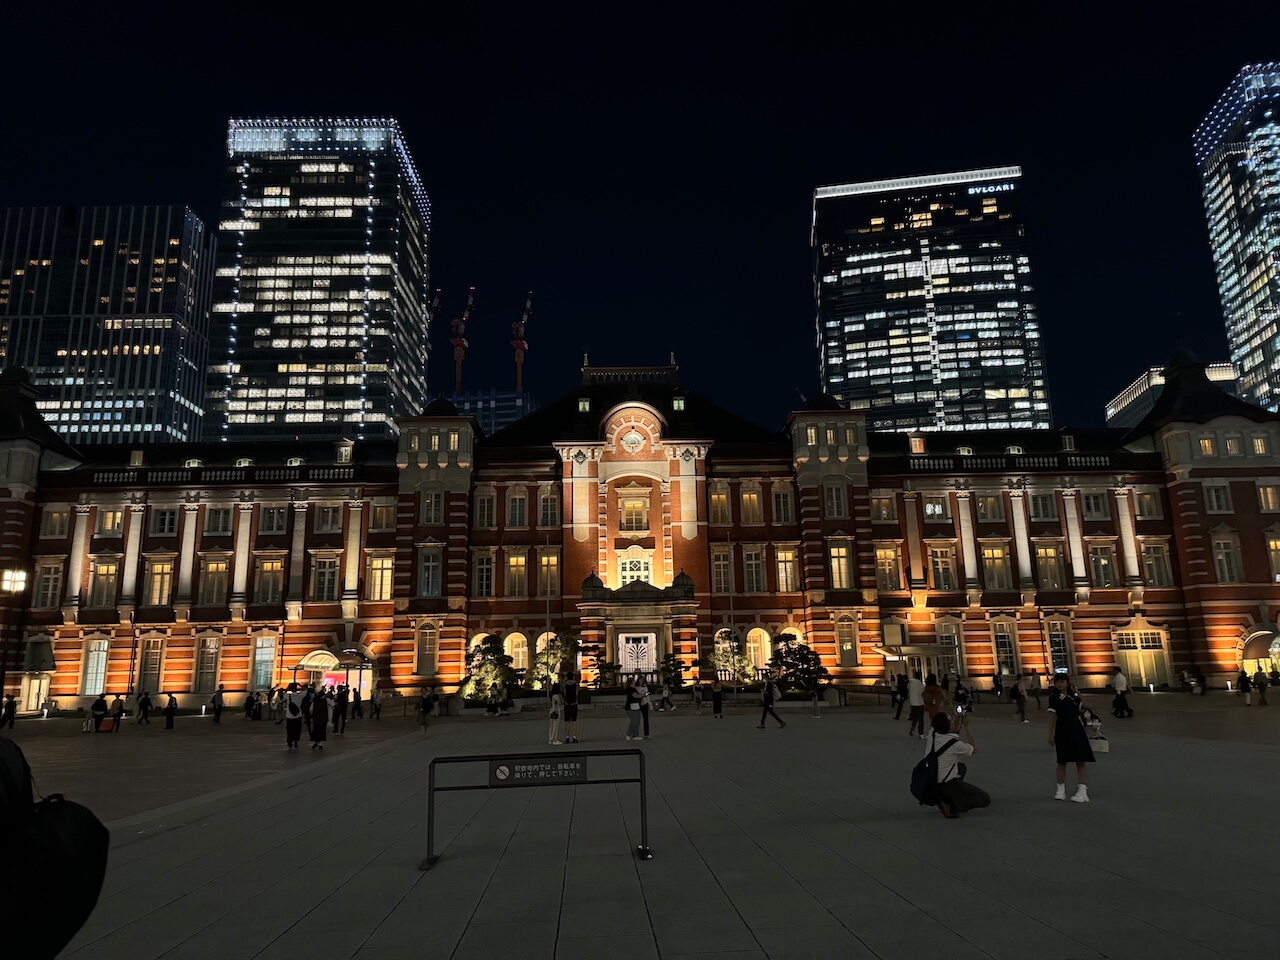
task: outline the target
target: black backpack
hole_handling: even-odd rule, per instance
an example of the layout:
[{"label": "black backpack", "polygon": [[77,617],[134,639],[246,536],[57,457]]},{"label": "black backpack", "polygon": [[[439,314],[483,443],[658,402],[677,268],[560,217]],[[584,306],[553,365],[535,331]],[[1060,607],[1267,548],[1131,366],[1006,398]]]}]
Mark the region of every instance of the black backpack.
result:
[{"label": "black backpack", "polygon": [[0,849],[5,850],[6,870],[14,881],[0,898],[0,927],[13,931],[24,926],[41,931],[38,949],[28,955],[49,960],[59,955],[92,914],[103,885],[108,860],[109,831],[89,809],[56,794],[34,801],[31,770],[20,748],[10,740],[0,740]]},{"label": "black backpack", "polygon": [[910,788],[911,794],[922,805],[935,807],[939,798],[938,769],[938,756],[958,741],[952,739],[941,747],[933,749],[914,766],[911,773]]}]

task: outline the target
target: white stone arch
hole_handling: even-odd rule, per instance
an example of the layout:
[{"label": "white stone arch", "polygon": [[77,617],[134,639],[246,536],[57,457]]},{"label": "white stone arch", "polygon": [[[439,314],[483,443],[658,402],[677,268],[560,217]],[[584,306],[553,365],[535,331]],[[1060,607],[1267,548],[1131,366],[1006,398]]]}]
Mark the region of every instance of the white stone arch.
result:
[{"label": "white stone arch", "polygon": [[756,624],[748,629],[745,636],[744,653],[757,669],[766,668],[773,655],[773,646],[774,638],[768,629],[761,625]]},{"label": "white stone arch", "polygon": [[433,620],[423,620],[416,624],[414,630],[414,676],[425,677],[434,676],[437,670],[440,630],[440,624]]}]

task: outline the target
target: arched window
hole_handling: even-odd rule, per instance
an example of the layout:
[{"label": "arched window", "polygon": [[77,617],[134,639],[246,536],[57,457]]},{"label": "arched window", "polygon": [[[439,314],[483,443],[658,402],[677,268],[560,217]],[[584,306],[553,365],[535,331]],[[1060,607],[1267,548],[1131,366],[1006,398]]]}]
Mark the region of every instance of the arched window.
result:
[{"label": "arched window", "polygon": [[756,627],[748,631],[747,636],[745,653],[748,658],[757,669],[765,668],[773,654],[771,636],[764,628]]},{"label": "arched window", "polygon": [[529,660],[529,644],[528,639],[523,633],[513,632],[505,635],[503,640],[504,654],[512,658],[511,668],[517,670],[527,671],[530,665]]},{"label": "arched window", "polygon": [[82,686],[82,693],[95,696],[100,693],[105,692],[109,640],[105,638],[92,638],[87,641],[85,647]]},{"label": "arched window", "polygon": [[[204,636],[197,639],[197,654],[195,688],[197,692],[212,692],[216,687],[218,660],[220,645],[220,636]],[[142,687],[148,690],[158,690],[158,687]]]},{"label": "arched window", "polygon": [[203,461],[197,458],[189,458],[185,460],[184,465],[187,468],[198,468],[203,466]]},{"label": "arched window", "polygon": [[237,458],[234,465],[241,468],[254,466],[254,461],[250,458]]}]

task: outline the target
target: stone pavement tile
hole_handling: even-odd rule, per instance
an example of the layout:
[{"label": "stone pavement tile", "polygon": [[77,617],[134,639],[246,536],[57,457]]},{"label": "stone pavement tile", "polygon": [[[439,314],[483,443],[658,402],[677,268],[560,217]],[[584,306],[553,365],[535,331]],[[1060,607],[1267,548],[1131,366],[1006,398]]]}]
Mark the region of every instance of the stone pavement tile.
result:
[{"label": "stone pavement tile", "polygon": [[559,911],[559,928],[558,935],[561,941],[568,939],[583,939],[610,938],[633,931],[650,929],[650,917],[644,900],[638,897],[631,899],[561,904]]},{"label": "stone pavement tile", "polygon": [[661,856],[656,855],[652,861],[639,862],[638,867],[645,886],[714,884],[719,876],[719,871],[713,872],[697,853],[691,853],[685,858],[677,860],[671,857],[664,851]]},{"label": "stone pavement tile", "polygon": [[770,886],[762,886],[752,893],[731,895],[733,906],[746,920],[749,927],[757,933],[761,930],[779,927],[806,929],[813,927],[840,925],[840,920],[815,899],[804,892],[783,894],[774,893]]},{"label": "stone pavement tile", "polygon": [[[617,933],[608,941],[594,938],[586,939],[561,939],[556,943],[554,960],[626,960],[660,960],[653,936],[647,933],[632,935]],[[728,956],[719,953],[718,957]],[[496,951],[501,957],[502,951]],[[626,927],[619,927],[620,932]]]},{"label": "stone pavement tile", "polygon": [[[904,943],[872,944],[871,949],[878,960],[920,960],[925,957],[944,957],[948,960],[990,960],[989,954],[966,942],[958,939]],[[1027,957],[1036,957],[1035,949],[1028,949]]]},{"label": "stone pavement tile", "polygon": [[830,911],[844,927],[866,944],[915,942],[943,940],[956,936],[953,932],[921,910],[909,906],[887,907],[876,904],[851,905],[842,904],[830,906]]},{"label": "stone pavement tile", "polygon": [[1015,916],[1020,912],[1005,902],[966,884],[951,882],[944,887],[932,886],[913,894],[912,903],[936,919]]},{"label": "stone pavement tile", "polygon": [[[442,906],[402,903],[381,921],[377,928],[365,942],[364,947],[386,947],[421,946],[425,941],[433,944],[434,952],[448,955],[464,933],[471,918],[471,911]],[[450,950],[442,950],[447,942]]]},{"label": "stone pavement tile", "polygon": [[675,913],[654,917],[652,921],[652,931],[657,940],[660,954],[664,958],[673,957],[683,953],[710,952],[755,949],[759,944],[750,932],[737,912],[694,907],[682,913]]},{"label": "stone pavement tile", "polygon": [[415,946],[363,946],[352,956],[351,960],[422,960],[424,953],[424,946],[420,943]]},{"label": "stone pavement tile", "polygon": [[650,915],[655,917],[673,914],[687,914],[691,912],[730,912],[732,908],[729,898],[718,884],[706,884],[643,886],[643,897]]},{"label": "stone pavement tile", "polygon": [[772,897],[790,897],[801,898],[809,896],[804,884],[775,869],[753,871],[727,870],[716,870],[711,880],[712,883],[718,883],[730,897],[736,901],[742,897],[767,894]]},{"label": "stone pavement tile", "polygon": [[[1089,929],[1087,919],[1082,919],[1071,935],[1076,941],[1096,950],[1102,956],[1136,960],[1217,960],[1224,954],[1221,950],[1191,943],[1178,936],[1149,928],[1104,931]],[[1255,944],[1244,953],[1252,960],[1267,954],[1266,948]]]},{"label": "stone pavement tile", "polygon": [[293,925],[293,920],[279,920],[260,919],[253,921],[229,922],[221,921],[211,924],[172,948],[166,955],[170,957],[209,957],[254,956],[264,950]]},{"label": "stone pavement tile", "polygon": [[[984,951],[996,960],[1024,960],[1030,948],[1038,960],[1087,960],[1101,955],[1081,941],[1027,917],[1009,917],[996,919],[982,918],[953,919],[946,921],[946,926],[965,940]],[[1079,917],[1077,927],[1087,927],[1088,917]]]},{"label": "stone pavement tile", "polygon": [[749,950],[738,950],[671,954],[666,956],[677,957],[681,960],[771,960],[762,950],[757,948]]},{"label": "stone pavement tile", "polygon": [[555,883],[558,878],[548,878],[544,881],[534,878],[533,883],[548,882],[550,886],[540,889],[535,886],[527,886],[521,889],[506,887],[495,893],[492,887],[487,891],[471,918],[472,923],[521,922],[552,919],[559,915],[561,907],[561,893]]},{"label": "stone pavement tile", "polygon": [[873,960],[876,956],[872,949],[853,934],[841,927],[828,927],[806,928],[800,926],[791,929],[775,928],[756,931],[756,937],[770,960],[812,960],[816,957],[840,958],[840,960]]},{"label": "stone pavement tile", "polygon": [[[495,956],[519,956],[521,960],[554,960],[556,948],[556,932],[557,922],[554,918],[548,921],[501,923],[470,923],[456,947],[449,955],[464,958]],[[426,942],[431,948],[423,952],[432,954],[444,952],[435,950],[434,937],[428,935]]]},{"label": "stone pavement tile", "polygon": [[156,960],[165,955],[182,940],[176,937],[162,938],[127,938],[118,936],[108,938],[59,955],[60,960]]}]

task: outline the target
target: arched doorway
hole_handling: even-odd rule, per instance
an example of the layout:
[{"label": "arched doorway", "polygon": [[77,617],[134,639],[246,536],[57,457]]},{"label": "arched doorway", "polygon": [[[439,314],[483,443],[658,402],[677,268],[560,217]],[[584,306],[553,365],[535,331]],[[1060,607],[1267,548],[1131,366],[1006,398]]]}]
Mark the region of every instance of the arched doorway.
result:
[{"label": "arched doorway", "polygon": [[358,648],[353,647],[337,651],[317,649],[305,655],[293,669],[294,680],[300,684],[318,683],[328,686],[346,685],[350,688],[360,690],[362,697],[366,697],[376,684],[376,662]]},{"label": "arched doorway", "polygon": [[1275,669],[1280,669],[1280,637],[1274,627],[1254,628],[1247,634],[1241,645],[1239,657],[1242,669],[1251,675],[1259,669],[1268,674]]}]

